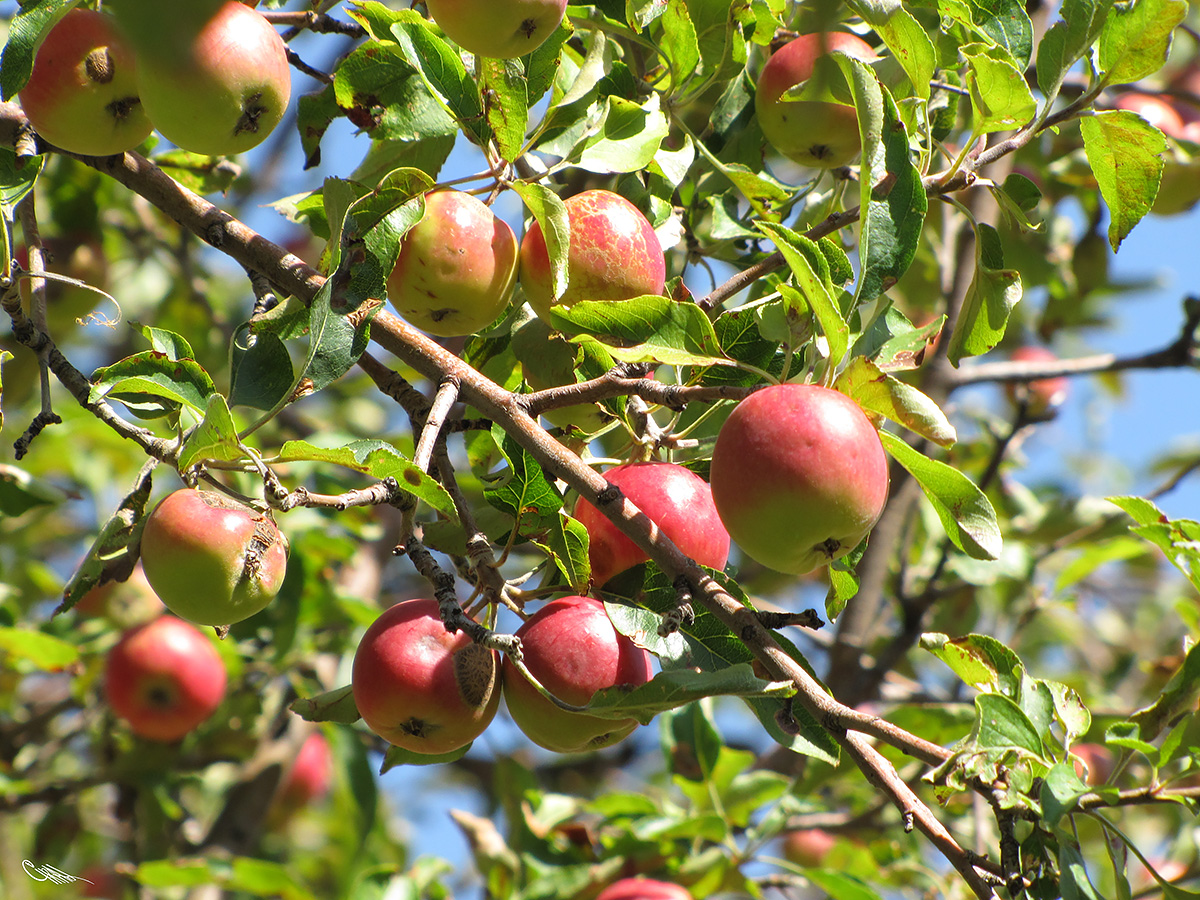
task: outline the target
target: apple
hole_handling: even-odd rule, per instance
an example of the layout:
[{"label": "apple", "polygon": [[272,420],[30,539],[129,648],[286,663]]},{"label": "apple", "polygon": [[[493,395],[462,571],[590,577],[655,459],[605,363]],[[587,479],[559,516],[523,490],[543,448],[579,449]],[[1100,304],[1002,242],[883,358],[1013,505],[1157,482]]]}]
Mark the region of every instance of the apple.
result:
[{"label": "apple", "polygon": [[146,578],[167,608],[177,615],[197,623],[218,626],[236,623],[262,610],[277,595],[286,574],[288,545],[272,519],[219,492],[184,488],[174,492],[162,500],[146,520],[141,539],[142,562]]},{"label": "apple", "polygon": [[818,828],[792,830],[785,834],[783,840],[783,854],[787,860],[798,866],[809,868],[821,867],[829,853],[838,841],[833,834]]},{"label": "apple", "polygon": [[1135,91],[1120,93],[1113,101],[1114,108],[1132,111],[1173,139],[1180,139],[1184,130],[1184,121],[1176,107],[1162,97]]},{"label": "apple", "polygon": [[[1005,384],[1006,397],[1013,403],[1024,402],[1028,404],[1029,412],[1035,415],[1041,415],[1063,403],[1068,395],[1069,380],[1065,375],[1050,378],[1036,379],[1025,383],[1009,382]],[[1047,348],[1035,345],[1025,345],[1015,349],[1009,357],[1013,362],[1030,362],[1047,363],[1059,361],[1057,355]]]},{"label": "apple", "polygon": [[660,243],[650,223],[636,206],[617,193],[594,188],[565,199],[569,222],[568,283],[563,295],[556,300],[553,295],[549,255],[542,229],[535,220],[527,231],[520,246],[520,281],[529,302],[540,317],[548,318],[551,305],[569,306],[581,300],[623,300],[647,294],[662,294],[665,284],[665,261]]},{"label": "apple", "polygon": [[595,900],[692,900],[692,896],[686,888],[676,884],[644,877],[631,877],[618,880],[602,890]]},{"label": "apple", "polygon": [[[755,97],[756,114],[762,131],[768,142],[781,154],[803,165],[816,168],[834,168],[851,163],[861,150],[861,140],[855,108],[834,98],[831,87],[846,84],[839,67],[829,55],[835,50],[866,63],[878,58],[873,48],[855,35],[843,32],[824,32],[800,35],[774,52],[764,65],[759,76]],[[815,72],[822,89],[816,92],[818,98],[793,101],[783,99],[783,94],[791,88],[813,78]]]},{"label": "apple", "polygon": [[513,230],[479,199],[463,191],[441,190],[425,195],[425,216],[405,234],[396,263],[388,280],[388,297],[402,316],[415,326],[431,334],[446,337],[472,334],[492,323],[506,308],[516,279],[518,246]]},{"label": "apple", "polygon": [[[575,706],[585,706],[598,690],[619,685],[637,686],[646,683],[652,676],[649,654],[615,629],[600,601],[590,597],[570,596],[551,601],[527,619],[515,633],[522,641],[524,663],[532,675],[558,699]],[[502,665],[504,694],[510,714],[523,733],[542,748],[561,753],[594,750],[613,745],[631,734],[639,723],[634,719],[614,720],[562,709],[540,694],[506,657]]]},{"label": "apple", "polygon": [[133,626],[164,614],[164,607],[146,578],[142,565],[138,563],[126,581],[111,580],[95,586],[88,590],[72,608],[77,615],[88,617],[103,617],[124,626]]},{"label": "apple", "polygon": [[280,788],[279,799],[282,805],[290,809],[296,809],[325,795],[330,787],[333,771],[333,757],[328,741],[320,731],[314,731],[303,742],[293,764],[284,777]]},{"label": "apple", "polygon": [[[227,155],[247,151],[262,142],[280,121],[290,98],[290,73],[284,41],[261,13],[236,0],[227,0],[194,30],[184,33],[186,40],[180,54],[164,54],[142,49],[145,45],[134,41],[139,56],[138,87],[147,116],[159,132],[182,149],[206,155]],[[178,42],[180,25],[169,24]]]},{"label": "apple", "polygon": [[1071,747],[1071,761],[1078,775],[1090,786],[1104,785],[1112,773],[1114,761],[1112,752],[1102,744],[1090,743],[1082,743]]},{"label": "apple", "polygon": [[499,669],[496,653],[475,643],[464,633],[449,634],[444,626],[435,600],[415,599],[399,602],[382,613],[366,631],[355,653],[352,671],[353,694],[359,712],[369,729],[394,745],[418,753],[433,755],[450,753],[468,744],[481,734],[496,715],[500,698]]},{"label": "apple", "polygon": [[[700,563],[718,570],[723,569],[728,557],[730,538],[716,510],[709,485],[691,470],[676,464],[658,461],[623,463],[604,472],[607,481],[621,490],[680,550]],[[573,514],[585,527],[589,536],[589,558],[594,585],[602,585],[615,575],[648,560],[648,555],[586,499],[580,498]]]},{"label": "apple", "polygon": [[733,541],[750,557],[768,567],[784,573],[803,574],[843,556],[859,544],[881,515],[888,494],[888,464],[878,433],[859,406],[845,394],[815,385],[783,384],[760,389],[740,402],[721,427],[714,447],[709,479],[716,508]]},{"label": "apple", "polygon": [[172,616],[163,616],[126,632],[108,654],[104,679],[104,688],[109,704],[117,715],[128,723],[134,734],[154,741],[171,742],[183,738],[213,714],[225,697],[226,671],[220,656],[208,638],[192,625]]},{"label": "apple", "polygon": [[72,9],[49,31],[37,52],[29,80],[19,93],[22,107],[33,126],[47,142],[72,153],[103,157],[133,149],[148,137],[153,128],[140,100],[134,54],[108,15],[82,9]]},{"label": "apple", "polygon": [[564,18],[567,0],[508,0],[498,3],[493,0],[427,0],[427,8],[431,17],[452,40],[464,49],[478,56],[504,59],[522,56],[533,51],[548,39]]}]

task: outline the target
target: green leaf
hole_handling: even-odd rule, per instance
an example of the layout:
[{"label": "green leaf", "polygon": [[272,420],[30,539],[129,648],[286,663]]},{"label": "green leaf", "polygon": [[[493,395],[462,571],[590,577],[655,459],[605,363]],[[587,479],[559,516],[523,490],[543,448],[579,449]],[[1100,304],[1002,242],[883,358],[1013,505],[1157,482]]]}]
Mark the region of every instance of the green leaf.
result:
[{"label": "green leaf", "polygon": [[194,359],[194,353],[189,343],[183,336],[168,330],[152,326],[141,325],[136,328],[151,344],[152,349],[165,355],[172,361],[177,361],[183,359]]},{"label": "green leaf", "polygon": [[835,387],[852,398],[865,409],[885,417],[944,447],[952,445],[957,439],[957,433],[942,411],[932,399],[917,389],[881,371],[875,363],[863,357],[855,357],[837,379]]},{"label": "green leaf", "polygon": [[667,0],[659,21],[661,32],[657,45],[666,59],[671,78],[671,93],[679,93],[696,73],[701,61],[697,32],[691,17],[686,0]]},{"label": "green leaf", "polygon": [[1124,83],[1137,81],[1157,72],[1166,61],[1173,31],[1184,19],[1188,6],[1184,0],[1134,0],[1118,4],[1108,18],[1100,35],[1099,52],[1099,66],[1108,83]]},{"label": "green leaf", "polygon": [[849,347],[849,328],[833,295],[828,262],[815,242],[781,225],[761,221],[756,224],[775,244],[789,265],[794,281],[814,315],[828,343],[830,366],[839,366]]},{"label": "green leaf", "polygon": [[349,725],[359,720],[360,716],[353,697],[352,685],[345,686],[308,698],[298,698],[289,705],[289,709],[309,722],[333,722]]},{"label": "green leaf", "polygon": [[57,505],[69,498],[63,490],[47,482],[35,478],[28,472],[15,466],[0,463],[0,516],[17,517],[38,506]]},{"label": "green leaf", "polygon": [[1022,70],[1017,66],[1008,51],[1000,47],[989,47],[982,44],[972,44],[960,49],[969,64],[967,84],[970,91],[973,113],[971,126],[974,132],[981,134],[1018,128],[1031,120],[1036,112],[1037,104],[1024,77]]},{"label": "green leaf", "polygon": [[473,742],[469,742],[464,746],[444,754],[423,754],[396,746],[389,746],[385,754],[379,771],[380,775],[386,774],[389,770],[401,765],[436,765],[455,761],[463,757],[471,748]]},{"label": "green leaf", "polygon": [[[11,148],[0,148],[0,212],[6,222],[14,221],[16,205],[32,190],[45,165],[45,156],[23,159],[19,167],[15,153]],[[6,227],[3,231],[7,260],[11,260],[11,232]]]},{"label": "green leaf", "polygon": [[590,579],[589,546],[589,535],[582,523],[560,510],[557,520],[551,523],[545,541],[538,543],[552,558],[570,587],[581,594],[586,591]]},{"label": "green leaf", "polygon": [[491,128],[502,159],[511,162],[519,156],[524,142],[528,113],[528,93],[524,68],[519,60],[507,59],[477,58],[478,78],[488,124]]},{"label": "green leaf", "polygon": [[832,900],[882,900],[882,896],[863,880],[851,874],[827,868],[805,868],[804,879],[826,894]]},{"label": "green leaf", "polygon": [[1085,152],[1110,214],[1108,234],[1110,244],[1115,252],[1132,229],[1149,211],[1157,195],[1164,164],[1161,154],[1168,148],[1162,132],[1137,114],[1126,110],[1114,110],[1097,113],[1080,121]]},{"label": "green leaf", "polygon": [[1142,498],[1114,496],[1107,499],[1131,516],[1139,526],[1129,529],[1163,551],[1169,561],[1187,577],[1194,587],[1200,590],[1200,522],[1189,519],[1170,520],[1151,502]]},{"label": "green leaf", "polygon": [[509,466],[497,480],[485,485],[484,496],[489,504],[515,519],[517,534],[525,538],[543,537],[550,528],[559,527],[559,511],[563,505],[563,498],[534,458],[510,437],[502,432],[495,435]]},{"label": "green leaf", "polygon": [[930,95],[930,85],[936,66],[935,48],[929,34],[908,9],[898,0],[856,0],[852,5],[879,36],[906,73],[918,98],[928,100]]},{"label": "green leaf", "polygon": [[[434,95],[426,81],[409,61],[402,48],[390,41],[368,41],[355,48],[336,66],[332,88],[333,110],[328,110],[328,103],[308,112],[318,121],[331,115],[343,115],[359,128],[368,133],[374,141],[429,141],[458,134],[458,126],[441,101]],[[305,146],[311,156],[310,143],[306,139]],[[305,130],[301,129],[302,137],[308,139]]]},{"label": "green leaf", "polygon": [[580,168],[599,174],[610,174],[642,171],[651,164],[669,130],[668,122],[659,107],[659,95],[655,92],[643,105],[612,95],[606,98],[606,104],[598,131],[585,141],[577,163]]},{"label": "green leaf", "polygon": [[[79,660],[80,654],[77,647],[51,635],[31,629],[8,627],[0,627],[0,657],[5,655],[28,662],[38,669],[44,671],[60,671],[74,664]],[[5,668],[14,668],[6,662]]]},{"label": "green leaf", "polygon": [[1129,717],[1128,722],[1137,726],[1141,739],[1148,741],[1154,740],[1165,728],[1172,727],[1179,718],[1194,713],[1200,693],[1200,644],[1194,644],[1188,650],[1183,662],[1173,675],[1152,705],[1139,710]]},{"label": "green leaf", "polygon": [[944,662],[964,683],[981,691],[1001,692],[1010,697],[1018,697],[1024,673],[1024,666],[1016,654],[995,638],[980,634],[970,634],[956,639],[939,633],[926,633],[921,636],[920,647]]},{"label": "green leaf", "polygon": [[1090,791],[1088,786],[1080,777],[1072,764],[1059,762],[1052,766],[1046,776],[1041,789],[1040,797],[1045,816],[1046,825],[1052,828],[1057,827],[1063,817],[1075,809],[1078,799]]},{"label": "green leaf", "polygon": [[654,361],[669,365],[729,365],[730,361],[724,358],[711,323],[703,311],[693,303],[677,301],[657,295],[647,295],[623,301],[581,301],[569,307],[556,306],[551,308],[551,325],[569,336],[590,336],[599,338],[614,358],[629,362]]},{"label": "green leaf", "polygon": [[860,544],[848,554],[832,562],[827,569],[830,585],[825,598],[825,606],[826,614],[831,621],[836,620],[851,599],[858,593],[860,582],[856,569],[864,553],[868,543],[868,538],[864,538]]},{"label": "green leaf", "polygon": [[[312,392],[318,391],[337,380],[354,366],[368,344],[370,320],[383,302],[361,298],[357,305],[352,298],[353,291],[344,275],[346,269],[340,269],[323,284],[310,306],[309,352],[300,376],[308,380]],[[361,270],[367,267],[360,265],[353,268]]]},{"label": "green leaf", "polygon": [[467,72],[458,54],[449,44],[430,29],[429,24],[420,14],[412,10],[403,10],[400,18],[391,25],[390,32],[404,52],[406,61],[418,71],[433,95],[441,101],[466,135],[479,146],[486,146],[491,134],[477,83]]},{"label": "green leaf", "polygon": [[1087,864],[1078,848],[1072,842],[1062,842],[1059,857],[1061,900],[1106,900],[1092,884],[1087,869]]},{"label": "green leaf", "polygon": [[862,261],[862,272],[856,290],[856,304],[869,302],[891,288],[908,269],[919,245],[929,200],[913,161],[908,136],[898,109],[890,93],[878,83],[873,71],[863,63],[839,53],[834,55],[851,85],[858,114],[862,151],[860,194],[859,256]]},{"label": "green leaf", "polygon": [[1003,338],[1011,311],[1021,298],[1023,290],[1019,271],[1004,267],[1003,249],[998,232],[986,223],[976,223],[975,270],[961,311],[948,345],[947,356],[956,367],[963,357],[982,355],[995,347]]},{"label": "green leaf", "polygon": [[202,460],[232,461],[242,459],[245,455],[238,438],[237,429],[224,396],[214,392],[209,398],[203,420],[191,433],[181,449],[178,462],[179,470],[184,471]]},{"label": "green leaf", "polygon": [[8,24],[7,40],[0,54],[0,99],[9,100],[23,88],[31,74],[36,53],[45,35],[61,17],[77,4],[79,0],[43,0],[37,3],[28,3],[19,8]]},{"label": "green leaf", "polygon": [[2,430],[4,421],[3,414],[3,367],[6,362],[14,357],[12,353],[5,349],[0,349],[0,430]]},{"label": "green leaf", "polygon": [[231,368],[230,406],[241,405],[265,411],[273,409],[290,395],[295,383],[291,357],[283,341],[279,336],[265,329],[256,333],[248,327],[238,331],[233,342]]},{"label": "green leaf", "polygon": [[1016,67],[1023,70],[1027,67],[1032,53],[1033,25],[1024,5],[1017,0],[943,0],[939,5],[940,10],[950,18],[961,23],[972,32],[1005,51],[1012,59]]},{"label": "green leaf", "polygon": [[[647,724],[659,713],[669,709],[674,709],[705,697],[716,696],[767,697],[781,698],[793,695],[796,687],[789,682],[766,682],[754,675],[748,662],[715,671],[696,672],[686,669],[674,669],[657,673],[650,681],[631,690],[622,687],[606,688],[596,693],[586,707],[588,714],[613,719],[635,718],[643,724]],[[605,604],[611,608],[620,604]]]},{"label": "green leaf", "polygon": [[972,558],[993,560],[998,558],[1002,548],[1002,540],[995,512],[987,498],[969,478],[947,464],[926,457],[896,437],[886,432],[879,432],[886,450],[917,480],[933,507],[953,544]]},{"label": "green leaf", "polygon": [[569,217],[565,204],[553,191],[539,183],[514,182],[512,186],[539,225],[546,244],[551,271],[551,280],[554,300],[558,299],[566,289],[568,282],[568,261],[570,241],[570,230]]},{"label": "green leaf", "polygon": [[1036,69],[1039,88],[1049,101],[1057,96],[1065,75],[1088,50],[1098,38],[1115,0],[1064,0],[1060,10],[1061,20],[1055,23],[1038,44]]},{"label": "green leaf", "polygon": [[89,402],[94,402],[110,395],[119,394],[135,399],[142,396],[157,398],[188,406],[199,415],[207,409],[208,398],[216,389],[209,374],[193,359],[173,360],[167,353],[151,350],[137,353],[93,373]]},{"label": "green leaf", "polygon": [[394,477],[400,486],[434,509],[457,521],[457,513],[452,500],[443,487],[390,444],[375,440],[358,440],[341,447],[323,448],[304,441],[287,441],[275,459],[280,462],[312,461],[330,463],[354,470],[378,480]]},{"label": "green leaf", "polygon": [[181,150],[173,150],[154,154],[152,162],[177,182],[192,191],[202,195],[227,192],[241,173],[240,168],[231,164],[222,157],[205,155]]}]

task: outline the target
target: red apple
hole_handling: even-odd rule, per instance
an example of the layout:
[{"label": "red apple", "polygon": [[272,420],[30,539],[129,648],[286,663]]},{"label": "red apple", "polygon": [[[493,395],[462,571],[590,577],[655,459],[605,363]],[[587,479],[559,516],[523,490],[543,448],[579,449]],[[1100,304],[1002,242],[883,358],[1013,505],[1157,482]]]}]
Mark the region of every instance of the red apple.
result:
[{"label": "red apple", "polygon": [[557,301],[553,296],[549,255],[541,227],[535,222],[528,228],[520,248],[520,280],[527,298],[540,317],[547,318],[552,305],[569,306],[581,300],[623,300],[647,294],[662,294],[665,283],[665,261],[661,246],[649,222],[636,206],[616,193],[604,190],[588,190],[564,200],[569,221],[568,285]]},{"label": "red apple", "polygon": [[441,336],[471,335],[493,322],[506,308],[516,279],[518,245],[512,229],[477,198],[462,191],[444,190],[427,193],[424,218],[405,234],[397,260],[388,281],[388,297],[401,315],[415,326],[431,334]]},{"label": "red apple", "polygon": [[[718,515],[708,483],[685,467],[667,462],[649,461],[623,464],[605,472],[606,481],[618,488],[682,551],[702,564],[718,570],[723,569],[729,553],[729,536]],[[612,577],[648,559],[648,555],[589,502],[580,498],[573,515],[587,528],[590,540],[589,553],[593,583],[601,586]]]},{"label": "red apple", "polygon": [[878,433],[861,409],[847,395],[815,385],[785,384],[760,389],[739,403],[722,426],[713,451],[710,478],[714,503],[733,541],[751,558],[777,571],[801,575],[837,559],[857,546],[881,515],[888,493],[888,464]]},{"label": "red apple", "polygon": [[427,9],[433,19],[451,39],[464,49],[478,56],[493,58],[514,58],[532,52],[550,37],[564,17],[567,0],[507,0],[499,4],[492,0],[427,0]]},{"label": "red apple", "polygon": [[692,896],[686,888],[673,883],[642,877],[631,877],[618,880],[601,891],[595,900],[692,900]]},{"label": "red apple", "polygon": [[[768,142],[781,154],[806,166],[818,168],[833,168],[850,164],[861,150],[861,140],[855,108],[834,99],[830,86],[846,84],[839,68],[829,56],[835,50],[867,63],[879,58],[872,47],[857,36],[843,32],[825,32],[799,36],[774,52],[764,65],[759,77],[755,98],[756,114],[762,131]],[[823,81],[817,99],[790,101],[781,98],[787,90],[813,78],[814,74]]]},{"label": "red apple", "polygon": [[354,658],[352,674],[353,692],[357,708],[368,728],[392,744],[414,752],[433,755],[451,753],[477,738],[493,719],[500,701],[499,667],[495,653],[473,642],[465,633],[449,634],[442,623],[435,600],[415,599],[395,604],[379,616],[362,637]]},{"label": "red apple", "polygon": [[83,9],[72,9],[50,30],[37,52],[29,80],[19,93],[22,106],[32,125],[46,141],[65,150],[85,155],[104,156],[131,150],[148,137],[152,129],[139,97],[134,54],[107,15]]},{"label": "red apple", "polygon": [[333,755],[327,740],[321,732],[315,731],[304,740],[293,764],[284,777],[280,790],[280,802],[289,808],[297,808],[324,796],[330,788],[333,771]]},{"label": "red apple", "polygon": [[1179,139],[1184,132],[1184,122],[1178,110],[1167,100],[1159,96],[1135,91],[1120,93],[1113,102],[1114,107],[1133,112],[1160,130],[1170,138]]},{"label": "red apple", "polygon": [[[1005,386],[1005,392],[1010,401],[1014,403],[1022,401],[1027,402],[1030,412],[1036,415],[1044,413],[1061,405],[1067,397],[1069,388],[1069,380],[1065,375],[1050,378],[1036,379],[1026,383],[1008,382]],[[1057,362],[1058,358],[1052,350],[1036,345],[1027,345],[1016,348],[1009,358],[1015,362],[1031,362],[1046,363]]]},{"label": "red apple", "polygon": [[808,868],[821,867],[829,853],[837,842],[837,837],[823,829],[811,828],[793,830],[786,833],[783,839],[783,854],[786,859],[796,865]]},{"label": "red apple", "polygon": [[181,739],[210,717],[220,704],[225,694],[226,672],[223,662],[210,640],[195,627],[172,616],[163,616],[153,621],[126,632],[108,654],[104,683],[107,699],[116,714],[127,722],[134,733],[150,740],[169,742]]},{"label": "red apple", "polygon": [[[140,56],[138,86],[147,116],[162,135],[183,149],[207,155],[227,155],[246,151],[261,143],[280,121],[290,97],[290,71],[283,40],[261,13],[236,0],[227,0],[198,24],[191,21],[167,22],[165,27],[175,34],[131,38]],[[165,54],[145,41],[182,45],[181,52]]]},{"label": "red apple", "polygon": [[1112,772],[1114,760],[1112,752],[1106,747],[1101,744],[1091,743],[1082,743],[1071,747],[1071,760],[1077,773],[1090,786],[1104,785],[1107,781]]},{"label": "red apple", "polygon": [[271,518],[220,493],[206,490],[180,489],[163,499],[146,520],[141,540],[142,564],[148,581],[165,605],[174,613],[199,624],[228,625],[242,620],[262,610],[279,592],[287,567],[287,543]]},{"label": "red apple", "polygon": [[[590,597],[570,596],[549,602],[528,619],[515,633],[522,641],[524,663],[533,676],[557,698],[573,706],[585,706],[598,690],[619,685],[640,686],[652,676],[649,654],[615,629],[600,601]],[[506,657],[503,664],[503,686],[508,709],[519,728],[537,745],[556,752],[580,752],[611,746],[631,734],[638,724],[635,719],[615,720],[562,709],[540,694]]]}]

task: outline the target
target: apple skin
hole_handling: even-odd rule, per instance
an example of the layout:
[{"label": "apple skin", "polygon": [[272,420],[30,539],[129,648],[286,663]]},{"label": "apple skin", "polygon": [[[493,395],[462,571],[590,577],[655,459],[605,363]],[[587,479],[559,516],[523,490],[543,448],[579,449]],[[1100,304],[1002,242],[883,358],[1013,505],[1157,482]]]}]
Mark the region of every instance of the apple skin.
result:
[{"label": "apple skin", "polygon": [[200,624],[220,626],[236,623],[262,610],[276,596],[285,578],[287,563],[287,542],[271,519],[218,492],[184,488],[174,492],[162,500],[146,520],[141,539],[142,564],[147,579],[167,608],[177,615]]},{"label": "apple skin", "polygon": [[442,623],[435,600],[415,599],[399,602],[383,612],[367,630],[356,651],[352,671],[353,693],[359,713],[370,730],[394,745],[418,753],[433,755],[450,753],[473,741],[490,724],[498,709],[501,694],[497,654],[473,642],[465,633],[449,634]]},{"label": "apple skin", "polygon": [[290,71],[284,43],[278,33],[259,12],[236,0],[228,0],[193,34],[180,55],[141,54],[138,75],[139,91],[147,116],[161,134],[182,149],[206,155],[228,155],[247,151],[262,142],[281,120],[290,96]]},{"label": "apple skin", "polygon": [[520,245],[520,281],[529,303],[541,318],[547,319],[552,305],[569,306],[581,300],[623,300],[647,294],[662,294],[665,284],[665,260],[661,246],[649,222],[637,207],[620,195],[607,190],[593,189],[565,199],[569,222],[568,284],[562,296],[556,302],[553,297],[549,256],[542,229],[536,221],[531,224]]},{"label": "apple skin", "polygon": [[[1023,385],[1011,382],[1005,384],[1005,393],[1009,400],[1014,404],[1023,399],[1027,402],[1029,411],[1035,415],[1041,415],[1065,402],[1069,392],[1069,380],[1065,375],[1051,378],[1037,379]],[[1046,363],[1059,361],[1057,355],[1047,348],[1035,345],[1025,345],[1015,349],[1009,357],[1013,362],[1042,362]]]},{"label": "apple skin", "polygon": [[783,839],[783,854],[786,859],[796,865],[807,868],[821,867],[829,853],[838,841],[833,834],[818,828],[792,830],[786,833]]},{"label": "apple skin", "polygon": [[224,664],[209,639],[193,626],[173,616],[163,616],[125,633],[108,654],[104,682],[106,696],[115,713],[126,722],[134,733],[149,740],[171,742],[181,739],[210,717],[224,699],[227,678]]},{"label": "apple skin", "polygon": [[130,627],[150,620],[164,614],[165,608],[146,578],[141,563],[135,566],[127,581],[112,580],[95,586],[86,592],[72,609],[79,617],[104,617],[121,626]]},{"label": "apple skin", "polygon": [[[598,690],[619,685],[637,686],[646,683],[652,676],[649,654],[615,629],[600,601],[590,597],[568,596],[549,602],[530,617],[515,633],[522,640],[525,665],[544,687],[561,700],[575,706],[585,706]],[[610,746],[630,735],[639,723],[635,719],[615,720],[564,710],[541,695],[505,656],[502,667],[504,695],[509,712],[521,731],[537,745],[558,753],[583,752]]]},{"label": "apple skin", "polygon": [[594,900],[692,900],[692,896],[686,888],[673,883],[642,877],[631,877],[618,880],[602,890]]},{"label": "apple skin", "polygon": [[888,461],[877,432],[862,410],[847,395],[815,385],[785,384],[760,389],[739,403],[722,426],[713,450],[710,478],[714,503],[733,541],[751,558],[782,573],[803,574],[839,558],[858,545],[882,513],[888,491]]},{"label": "apple skin", "polygon": [[329,790],[333,773],[333,755],[327,740],[321,732],[315,731],[306,738],[299,750],[292,766],[284,778],[280,791],[280,802],[290,809],[296,809],[324,796]]},{"label": "apple skin", "polygon": [[[788,89],[812,78],[818,59],[836,50],[866,63],[879,58],[870,45],[856,36],[845,32],[802,34],[774,52],[764,65],[759,76],[755,97],[756,114],[762,131],[770,145],[781,154],[803,165],[816,168],[834,168],[850,164],[861,151],[861,140],[856,112],[853,106],[830,100],[787,101],[780,98]],[[835,63],[829,71],[838,69]]]},{"label": "apple skin", "polygon": [[1090,786],[1098,786],[1106,783],[1112,773],[1114,761],[1112,752],[1102,744],[1090,743],[1082,743],[1071,747],[1071,761],[1078,775]]},{"label": "apple skin", "polygon": [[95,156],[107,156],[133,149],[148,137],[153,128],[140,100],[134,54],[109,16],[88,10],[72,9],[50,30],[37,52],[29,81],[20,91],[21,106],[40,136],[55,146],[74,153]]},{"label": "apple skin", "polygon": [[479,199],[462,191],[445,190],[427,193],[425,216],[403,237],[400,252],[388,282],[388,298],[405,319],[428,334],[446,337],[472,334],[492,323],[506,308],[516,280],[518,245],[513,230]]},{"label": "apple skin", "polygon": [[[710,486],[691,470],[676,464],[658,461],[625,463],[604,472],[606,480],[621,490],[680,550],[700,563],[718,570],[723,569],[728,558],[730,539],[713,503]],[[615,575],[648,560],[648,555],[588,501],[580,497],[573,514],[585,527],[589,536],[589,554],[593,583],[601,586]]]},{"label": "apple skin", "polygon": [[506,0],[500,4],[492,0],[427,0],[427,8],[431,17],[454,42],[476,56],[504,59],[522,56],[533,51],[548,39],[564,18],[567,0]]}]

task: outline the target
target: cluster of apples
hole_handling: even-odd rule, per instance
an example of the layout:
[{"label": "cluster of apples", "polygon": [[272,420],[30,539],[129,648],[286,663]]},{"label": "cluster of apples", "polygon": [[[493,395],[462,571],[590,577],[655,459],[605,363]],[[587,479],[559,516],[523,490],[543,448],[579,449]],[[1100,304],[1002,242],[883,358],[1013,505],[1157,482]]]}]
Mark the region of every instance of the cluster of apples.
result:
[{"label": "cluster of apples", "polygon": [[565,293],[555,298],[549,255],[541,227],[534,221],[519,245],[511,228],[471,193],[454,190],[437,190],[425,195],[425,215],[405,236],[388,283],[388,298],[405,319],[428,333],[444,337],[469,335],[491,324],[506,308],[518,279],[533,309],[545,319],[553,305],[569,306],[580,300],[623,300],[647,294],[662,294],[665,282],[665,263],[662,248],[649,221],[634,204],[613,191],[588,190],[564,200],[569,220],[568,283]]},{"label": "cluster of apples", "polygon": [[18,94],[24,111],[38,133],[51,144],[78,155],[105,156],[134,149],[155,129],[182,149],[211,156],[241,153],[261,143],[280,121],[290,97],[290,71],[283,39],[258,11],[236,0],[188,3],[179,8],[144,0],[122,0],[112,5],[115,15],[73,8],[47,33],[37,52],[30,78]]}]

